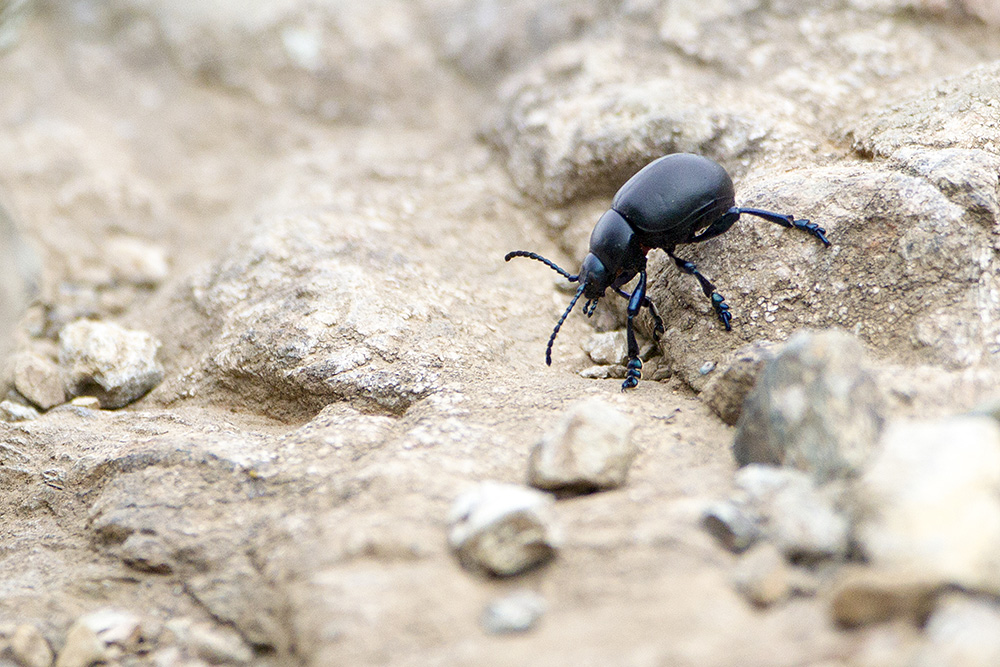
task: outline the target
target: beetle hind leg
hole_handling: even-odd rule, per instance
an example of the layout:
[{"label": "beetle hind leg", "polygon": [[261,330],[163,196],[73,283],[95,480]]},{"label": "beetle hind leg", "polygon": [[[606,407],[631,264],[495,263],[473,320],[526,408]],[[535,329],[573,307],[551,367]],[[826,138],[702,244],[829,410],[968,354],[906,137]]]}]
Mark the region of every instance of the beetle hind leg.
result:
[{"label": "beetle hind leg", "polygon": [[732,316],[723,296],[717,292],[716,288],[713,283],[709,280],[699,271],[694,263],[677,257],[671,251],[667,254],[672,258],[679,269],[686,274],[694,276],[699,282],[704,293],[710,300],[714,310],[718,318],[723,324],[727,331],[731,330],[731,320]]},{"label": "beetle hind leg", "polygon": [[795,228],[806,232],[814,236],[822,242],[825,246],[829,247],[832,243],[825,237],[826,230],[815,223],[811,223],[808,219],[795,219],[793,215],[779,214],[765,210],[750,208],[739,208],[736,212],[753,215],[788,228]]}]

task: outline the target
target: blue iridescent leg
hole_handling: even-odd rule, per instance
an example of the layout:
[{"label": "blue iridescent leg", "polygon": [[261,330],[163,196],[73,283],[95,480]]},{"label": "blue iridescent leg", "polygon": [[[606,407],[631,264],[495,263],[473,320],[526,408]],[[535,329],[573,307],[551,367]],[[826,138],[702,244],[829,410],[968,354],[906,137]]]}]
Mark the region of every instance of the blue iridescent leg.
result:
[{"label": "blue iridescent leg", "polygon": [[681,271],[695,277],[699,282],[702,288],[703,292],[710,300],[717,316],[724,326],[727,331],[731,330],[731,320],[732,316],[723,296],[717,292],[715,286],[704,276],[700,273],[694,263],[676,257],[672,252],[667,252]]}]

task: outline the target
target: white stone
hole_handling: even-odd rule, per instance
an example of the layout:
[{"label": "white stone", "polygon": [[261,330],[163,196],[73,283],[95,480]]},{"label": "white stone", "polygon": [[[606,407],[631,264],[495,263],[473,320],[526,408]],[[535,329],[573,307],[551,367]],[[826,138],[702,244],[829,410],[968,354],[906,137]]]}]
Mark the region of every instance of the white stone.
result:
[{"label": "white stone", "polygon": [[1000,425],[989,417],[965,416],[932,422],[903,422],[893,424],[883,437],[876,458],[854,486],[853,495],[857,518],[856,537],[865,556],[876,566],[920,573],[924,577],[948,584],[1000,594]]},{"label": "white stone", "polygon": [[600,399],[589,399],[573,406],[553,429],[534,446],[529,459],[528,482],[537,488],[548,490],[572,490],[587,491],[620,487],[626,482],[628,471],[639,451],[631,439],[632,423],[626,416]]},{"label": "white stone", "polygon": [[73,396],[84,394],[96,395],[104,408],[118,408],[137,400],[163,380],[164,370],[155,357],[160,343],[147,332],[128,330],[114,324],[87,320],[79,320],[64,327],[59,336],[60,346],[59,359],[67,374],[67,388]]},{"label": "white stone", "polygon": [[484,609],[481,621],[484,630],[491,634],[507,634],[525,632],[533,628],[546,609],[546,604],[544,598],[536,592],[528,590],[519,590],[491,601]]},{"label": "white stone", "polygon": [[453,505],[449,519],[449,544],[463,565],[470,570],[500,575],[518,574],[553,557],[560,539],[550,510],[555,500],[550,495],[525,487],[494,482],[485,482],[460,496]]},{"label": "white stone", "polygon": [[753,514],[762,518],[764,534],[789,558],[813,560],[844,555],[848,548],[850,526],[847,517],[836,507],[837,487],[819,488],[810,475],[797,469],[751,464],[737,471],[735,482],[741,493],[741,501],[747,505]]},{"label": "white stone", "polygon": [[627,347],[625,334],[622,330],[602,333],[595,333],[584,342],[583,348],[594,363],[601,365],[620,365],[624,363],[627,357]]},{"label": "white stone", "polygon": [[35,408],[8,400],[0,401],[0,419],[10,422],[26,421],[39,418],[40,414]]}]

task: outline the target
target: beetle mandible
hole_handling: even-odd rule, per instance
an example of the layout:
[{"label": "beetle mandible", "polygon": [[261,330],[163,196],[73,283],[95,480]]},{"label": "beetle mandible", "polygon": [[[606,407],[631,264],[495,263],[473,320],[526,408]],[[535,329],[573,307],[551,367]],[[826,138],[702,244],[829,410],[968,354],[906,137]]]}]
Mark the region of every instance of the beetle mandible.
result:
[{"label": "beetle mandible", "polygon": [[[800,229],[814,236],[826,246],[830,246],[825,229],[807,220],[754,208],[736,207],[733,183],[725,169],[711,159],[694,154],[676,153],[658,158],[633,175],[617,192],[608,211],[597,222],[590,239],[589,251],[576,275],[571,274],[551,261],[533,252],[513,251],[505,255],[505,261],[518,257],[526,257],[543,263],[580,286],[554,328],[546,347],[546,364],[551,366],[551,350],[560,328],[581,296],[586,296],[584,314],[591,316],[608,288],[628,301],[626,334],[628,350],[627,370],[622,390],[635,387],[641,375],[642,364],[633,328],[633,320],[643,306],[648,308],[654,321],[654,335],[657,339],[665,331],[662,320],[646,294],[646,255],[653,248],[663,249],[682,272],[695,277],[726,330],[731,330],[731,314],[724,298],[693,263],[677,257],[674,252],[677,245],[702,242],[724,233],[744,214],[753,215],[789,228]],[[621,288],[638,275],[638,280],[631,294]]]}]

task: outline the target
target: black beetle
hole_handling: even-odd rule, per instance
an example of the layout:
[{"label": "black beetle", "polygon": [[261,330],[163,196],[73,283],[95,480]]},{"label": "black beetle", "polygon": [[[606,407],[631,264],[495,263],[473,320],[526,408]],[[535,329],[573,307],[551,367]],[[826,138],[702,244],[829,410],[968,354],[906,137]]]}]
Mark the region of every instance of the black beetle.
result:
[{"label": "black beetle", "polygon": [[[733,182],[722,166],[703,156],[680,153],[665,156],[653,161],[631,177],[617,192],[608,211],[600,218],[591,235],[589,250],[577,275],[572,275],[551,261],[533,252],[513,251],[505,255],[505,262],[514,257],[526,257],[540,261],[580,286],[554,328],[546,348],[546,364],[551,365],[551,350],[558,331],[582,294],[587,297],[583,313],[591,316],[608,287],[627,300],[627,329],[628,361],[623,390],[637,386],[642,367],[632,321],[643,306],[648,307],[654,321],[654,334],[657,339],[664,331],[663,323],[651,301],[646,296],[646,255],[653,248],[663,249],[683,272],[696,277],[726,330],[731,330],[729,308],[712,283],[690,262],[674,255],[676,245],[701,242],[724,233],[744,214],[754,215],[786,227],[803,230],[818,238],[825,246],[830,246],[825,229],[807,220],[759,209],[736,207]],[[621,288],[637,275],[639,280],[630,295]]]}]

